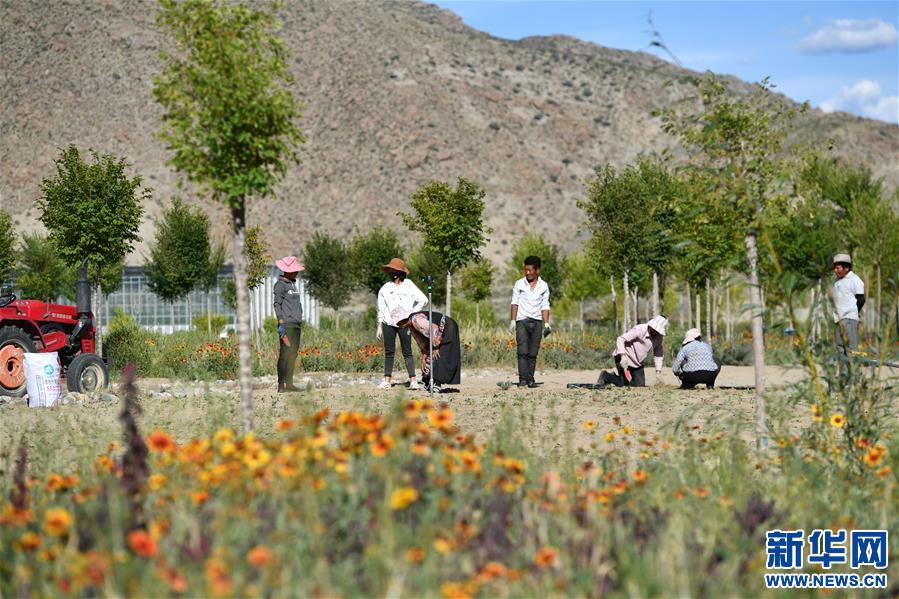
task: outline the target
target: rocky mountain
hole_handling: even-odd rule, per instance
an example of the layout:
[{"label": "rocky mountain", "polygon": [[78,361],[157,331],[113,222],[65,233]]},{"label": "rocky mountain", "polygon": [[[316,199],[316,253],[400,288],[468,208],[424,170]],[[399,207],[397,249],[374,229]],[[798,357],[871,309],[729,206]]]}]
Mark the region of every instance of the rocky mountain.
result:
[{"label": "rocky mountain", "polygon": [[[429,179],[472,178],[488,190],[487,218],[494,231],[485,253],[496,261],[506,257],[517,234],[538,230],[568,251],[580,244],[583,216],[575,204],[595,166],[606,163],[620,164],[670,143],[651,114],[683,91],[685,71],[648,54],[610,49],[561,35],[508,41],[469,28],[455,14],[421,2],[355,2],[348,0],[288,0],[282,14],[297,94],[305,104],[301,125],[309,140],[300,150],[302,163],[293,167],[274,199],[251,202],[249,220],[264,226],[276,254],[297,252],[316,229],[344,236],[379,223],[403,230],[396,213],[407,208],[410,192]],[[156,4],[148,0],[0,0],[0,205],[13,214],[21,231],[40,227],[33,207],[42,178],[52,175],[54,157],[69,143],[127,157],[155,193],[140,234],[151,240],[155,219],[177,190],[178,177],[166,165],[167,152],[154,135],[160,128],[160,110],[151,97],[152,77],[159,69],[161,37],[155,25]],[[899,181],[899,127],[848,115],[813,112],[801,124],[802,137],[833,137],[838,154],[867,162],[894,187]],[[227,217],[223,209],[193,196],[210,213],[224,236]],[[143,245],[128,260],[139,265],[147,252]]]}]

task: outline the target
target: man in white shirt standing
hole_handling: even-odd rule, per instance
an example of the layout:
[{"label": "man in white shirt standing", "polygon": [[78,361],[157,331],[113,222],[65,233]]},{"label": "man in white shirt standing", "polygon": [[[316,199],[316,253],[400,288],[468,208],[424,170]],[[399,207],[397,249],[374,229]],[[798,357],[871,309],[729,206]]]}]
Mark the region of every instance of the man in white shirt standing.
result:
[{"label": "man in white shirt standing", "polygon": [[536,256],[527,256],[524,261],[524,276],[514,284],[512,294],[510,331],[515,331],[517,344],[518,386],[533,388],[537,387],[534,376],[541,339],[552,333],[549,321],[550,315],[549,288],[546,282],[540,278],[541,260]]},{"label": "man in white shirt standing", "polygon": [[841,362],[848,362],[852,353],[858,351],[858,335],[859,313],[865,302],[864,282],[852,271],[852,262],[849,254],[835,254],[833,261],[833,268],[836,278],[833,289],[834,313],[834,320],[836,324],[835,339]]}]

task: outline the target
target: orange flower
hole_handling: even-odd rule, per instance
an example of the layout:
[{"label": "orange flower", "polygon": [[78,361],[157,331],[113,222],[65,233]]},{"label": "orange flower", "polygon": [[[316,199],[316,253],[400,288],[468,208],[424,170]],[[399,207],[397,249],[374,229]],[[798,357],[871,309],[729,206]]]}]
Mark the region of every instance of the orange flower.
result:
[{"label": "orange flower", "polygon": [[128,534],[127,539],[128,544],[134,553],[142,557],[152,557],[156,555],[157,551],[157,544],[145,530],[141,529],[135,529]]},{"label": "orange flower", "polygon": [[615,433],[613,432],[608,432],[605,436],[605,441],[610,443],[614,441],[615,437]]},{"label": "orange flower", "polygon": [[587,430],[593,431],[596,427],[596,422],[592,420],[585,420],[583,423],[583,427]]},{"label": "orange flower", "polygon": [[429,447],[426,440],[422,438],[416,438],[411,445],[410,449],[413,454],[420,455],[426,455],[429,451]]},{"label": "orange flower", "polygon": [[506,577],[508,570],[503,564],[495,561],[491,561],[484,565],[478,575],[478,578],[483,581],[490,581],[498,578],[502,578]]},{"label": "orange flower", "polygon": [[370,448],[372,454],[376,457],[384,457],[388,453],[395,443],[391,435],[387,434],[384,434],[373,443]]},{"label": "orange flower", "polygon": [[533,559],[535,564],[542,569],[553,567],[556,563],[558,554],[557,550],[549,546],[544,546],[536,552]]},{"label": "orange flower", "polygon": [[643,469],[639,469],[634,472],[633,479],[637,485],[642,485],[647,481],[648,475]]},{"label": "orange flower", "polygon": [[453,412],[447,407],[443,407],[438,410],[433,410],[429,411],[428,416],[429,421],[433,427],[444,430],[450,427],[453,419]]},{"label": "orange flower", "polygon": [[284,432],[292,429],[296,427],[296,421],[291,419],[281,419],[276,424],[276,430],[280,432]]},{"label": "orange flower", "polygon": [[250,550],[247,554],[246,558],[248,563],[255,568],[260,569],[272,563],[274,556],[272,552],[267,548],[261,545],[258,545]]},{"label": "orange flower", "polygon": [[422,549],[417,547],[413,547],[406,551],[406,559],[411,563],[419,563],[424,560],[425,555],[425,551]]},{"label": "orange flower", "polygon": [[163,474],[157,474],[159,473],[151,475],[148,479],[147,484],[150,490],[156,491],[164,487],[167,482],[167,477]]},{"label": "orange flower", "polygon": [[21,536],[18,541],[18,546],[23,550],[27,552],[35,551],[41,544],[41,537],[33,531],[28,531]]},{"label": "orange flower", "polygon": [[703,499],[708,497],[709,495],[709,491],[703,487],[697,487],[694,491],[695,496]]},{"label": "orange flower", "polygon": [[207,561],[205,569],[205,573],[207,581],[214,595],[220,596],[230,594],[232,586],[228,575],[228,571],[226,566],[220,559],[212,558]]},{"label": "orange flower", "polygon": [[148,436],[147,440],[149,448],[154,451],[161,452],[173,452],[176,448],[176,444],[170,435],[160,430],[156,430]]},{"label": "orange flower", "polygon": [[879,446],[875,446],[870,448],[863,457],[864,463],[869,467],[875,467],[879,465],[883,457],[886,452],[885,449]]},{"label": "orange flower", "polygon": [[209,499],[210,495],[209,491],[203,490],[196,490],[190,492],[190,497],[194,504],[198,505],[202,505]]},{"label": "orange flower", "polygon": [[50,508],[45,512],[43,529],[49,534],[55,536],[61,536],[67,532],[72,522],[72,518],[68,511],[62,508]]},{"label": "orange flower", "polygon": [[879,477],[883,477],[891,473],[893,471],[892,470],[891,466],[887,465],[877,471],[876,474]]}]

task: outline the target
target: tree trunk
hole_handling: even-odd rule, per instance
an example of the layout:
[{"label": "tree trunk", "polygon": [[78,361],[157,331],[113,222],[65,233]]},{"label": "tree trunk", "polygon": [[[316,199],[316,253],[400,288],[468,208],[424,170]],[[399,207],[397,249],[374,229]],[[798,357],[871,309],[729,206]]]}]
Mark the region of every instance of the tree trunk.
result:
[{"label": "tree trunk", "polygon": [[706,326],[707,342],[711,342],[713,336],[712,325],[711,295],[710,279],[707,276],[705,281],[706,293]]},{"label": "tree trunk", "polygon": [[249,317],[249,301],[246,277],[247,263],[245,252],[246,231],[245,208],[232,209],[233,241],[232,256],[234,268],[237,308],[237,331],[239,354],[239,385],[244,429],[245,433],[254,430],[254,410],[252,392],[252,360],[250,344]]},{"label": "tree trunk", "polygon": [[205,296],[206,302],[207,324],[207,330],[208,336],[212,337],[212,319],[211,298],[211,294],[209,290],[207,290]]},{"label": "tree trunk", "polygon": [[696,328],[700,330],[700,335],[702,335],[701,303],[701,291],[696,291],[698,292],[694,295],[695,303],[695,318]]},{"label": "tree trunk", "polygon": [[725,289],[725,335],[728,342],[732,341],[732,325],[731,298],[731,287],[728,282]]},{"label": "tree trunk", "polygon": [[578,303],[579,307],[579,316],[580,328],[583,332],[585,326],[584,315],[584,300],[580,299]]},{"label": "tree trunk", "polygon": [[101,334],[103,322],[102,315],[102,298],[103,300],[102,287],[98,281],[95,294],[96,300],[95,304],[96,310],[94,314],[95,326],[95,350],[97,355],[101,356],[103,355],[102,342],[102,334]]},{"label": "tree trunk", "polygon": [[687,328],[690,329],[694,328],[693,325],[693,315],[692,298],[691,287],[689,281],[686,281],[686,301],[687,323]]},{"label": "tree trunk", "polygon": [[876,266],[877,288],[876,322],[876,328],[878,332],[883,325],[882,310],[882,289],[881,266],[878,262]]},{"label": "tree trunk", "polygon": [[176,329],[175,311],[174,304],[174,299],[170,303],[170,315],[171,333],[173,334]]},{"label": "tree trunk", "polygon": [[752,317],[751,322],[755,377],[756,421],[757,443],[761,449],[767,449],[768,443],[768,431],[766,419],[766,410],[764,394],[766,385],[765,376],[764,333],[764,310],[759,283],[758,268],[757,237],[755,231],[751,231],[746,234],[745,245],[747,252],[749,271],[749,293],[752,306]]},{"label": "tree trunk", "polygon": [[193,304],[191,295],[192,291],[187,294],[187,316],[188,330],[192,330],[193,324]]},{"label": "tree trunk", "polygon": [[446,316],[451,316],[451,306],[452,284],[452,273],[448,271],[447,274],[446,304]]},{"label": "tree trunk", "polygon": [[610,286],[611,300],[613,311],[613,333],[617,336],[619,330],[618,325],[617,295],[616,290],[614,283],[614,276],[610,274]]},{"label": "tree trunk", "polygon": [[639,323],[639,315],[638,311],[639,303],[639,297],[638,290],[636,287],[633,292],[633,318],[632,322],[634,326]]},{"label": "tree trunk", "polygon": [[475,302],[476,330],[480,331],[480,306],[478,301]]},{"label": "tree trunk", "polygon": [[712,289],[712,322],[711,333],[712,337],[717,338],[720,336],[719,321],[720,291],[717,283]]},{"label": "tree trunk", "polygon": [[340,315],[339,310],[335,310],[335,329],[338,330],[340,329]]},{"label": "tree trunk", "polygon": [[653,317],[659,314],[659,307],[660,301],[659,295],[660,293],[658,276],[656,271],[653,271],[652,278],[652,317]]},{"label": "tree trunk", "polygon": [[622,334],[628,330],[629,330],[630,308],[630,302],[629,279],[628,271],[626,268],[623,273],[623,313]]}]

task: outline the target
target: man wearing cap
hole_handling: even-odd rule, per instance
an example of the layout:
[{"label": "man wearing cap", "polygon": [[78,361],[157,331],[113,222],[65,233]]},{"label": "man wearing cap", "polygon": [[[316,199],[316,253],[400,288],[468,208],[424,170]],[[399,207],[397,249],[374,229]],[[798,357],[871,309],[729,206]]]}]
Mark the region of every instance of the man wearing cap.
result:
[{"label": "man wearing cap", "polygon": [[835,339],[841,362],[848,362],[851,354],[858,350],[858,335],[859,313],[865,302],[864,282],[852,271],[852,262],[849,254],[835,254],[833,261],[833,268],[836,278],[833,289],[834,315],[834,320],[836,324]]},{"label": "man wearing cap", "polygon": [[417,389],[418,385],[415,376],[415,367],[412,355],[411,334],[408,328],[400,329],[395,316],[401,313],[405,316],[413,312],[417,312],[427,305],[427,298],[412,281],[407,279],[409,271],[401,258],[394,258],[381,268],[388,273],[390,280],[383,285],[379,291],[377,302],[377,329],[376,336],[378,340],[383,340],[385,352],[384,377],[378,388],[390,389],[392,385],[392,375],[397,337],[399,337],[402,352],[409,379],[409,389]]},{"label": "man wearing cap", "polygon": [[297,391],[293,384],[294,369],[301,337],[302,309],[301,298],[296,285],[297,273],[304,270],[304,265],[294,256],[288,256],[276,261],[276,267],[283,272],[275,284],[273,291],[273,305],[275,314],[278,321],[279,353],[277,366],[278,382],[278,392]]},{"label": "man wearing cap", "polygon": [[550,291],[547,283],[540,277],[541,261],[538,256],[527,256],[524,260],[524,277],[515,282],[513,288],[510,312],[511,316],[510,330],[515,332],[517,348],[518,387],[536,388],[537,384],[534,379],[536,364],[542,338],[551,334],[550,317]]},{"label": "man wearing cap", "polygon": [[705,384],[707,389],[712,389],[721,370],[720,362],[714,357],[712,347],[708,344],[702,341],[699,329],[693,328],[687,331],[683,342],[672,367],[673,372],[681,382],[681,389],[693,389],[698,384]]},{"label": "man wearing cap", "polygon": [[598,379],[597,384],[601,386],[609,385],[642,387],[646,386],[644,369],[642,363],[651,350],[654,356],[656,374],[660,376],[662,368],[664,355],[663,341],[668,329],[668,320],[663,316],[654,316],[648,323],[637,325],[617,338],[614,356],[616,367],[616,373],[602,372]]}]

